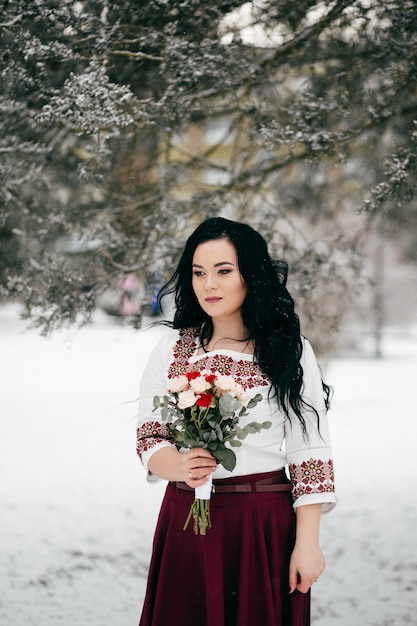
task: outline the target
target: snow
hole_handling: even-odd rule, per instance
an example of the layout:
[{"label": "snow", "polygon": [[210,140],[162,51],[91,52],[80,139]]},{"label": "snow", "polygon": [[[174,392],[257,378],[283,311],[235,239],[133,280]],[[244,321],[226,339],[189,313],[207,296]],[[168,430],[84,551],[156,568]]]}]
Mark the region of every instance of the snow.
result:
[{"label": "snow", "polygon": [[[96,315],[92,324],[79,330],[63,331],[45,339],[34,331],[26,331],[15,306],[0,306],[1,381],[0,406],[0,623],[10,626],[32,625],[41,626],[137,626],[142,602],[153,531],[164,485],[148,485],[134,451],[136,402],[139,378],[160,329],[136,331],[103,315]],[[336,388],[330,417],[339,501],[334,511],[323,517],[321,539],[328,566],[313,590],[313,626],[399,626],[417,623],[417,505],[413,490],[414,453],[416,437],[414,398],[417,364],[417,328],[389,329],[384,346],[385,358],[377,361],[367,356],[333,360],[326,366],[326,379]]]}]

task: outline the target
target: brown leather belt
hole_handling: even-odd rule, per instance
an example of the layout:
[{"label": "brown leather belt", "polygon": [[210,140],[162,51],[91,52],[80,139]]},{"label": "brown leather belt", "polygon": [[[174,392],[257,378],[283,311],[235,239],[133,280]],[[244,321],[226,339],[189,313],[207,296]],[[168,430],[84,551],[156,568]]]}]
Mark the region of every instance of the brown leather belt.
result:
[{"label": "brown leather belt", "polygon": [[[268,478],[246,483],[236,484],[219,484],[217,483],[212,485],[212,493],[243,493],[264,492],[268,492],[291,491],[292,487],[291,483],[287,482],[276,483],[276,477],[270,477]],[[194,489],[184,482],[174,482],[173,484],[180,489],[188,491],[194,491]]]}]

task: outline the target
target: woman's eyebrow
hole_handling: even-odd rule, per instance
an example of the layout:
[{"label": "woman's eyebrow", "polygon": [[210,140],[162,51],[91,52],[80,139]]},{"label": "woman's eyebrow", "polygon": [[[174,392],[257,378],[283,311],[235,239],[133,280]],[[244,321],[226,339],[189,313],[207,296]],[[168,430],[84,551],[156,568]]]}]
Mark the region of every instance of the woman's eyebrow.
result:
[{"label": "woman's eyebrow", "polygon": [[[230,265],[234,267],[236,266],[231,262],[227,261],[223,261],[215,264],[214,267],[218,267],[224,265]],[[204,267],[200,265],[194,263],[191,267],[203,269],[202,268]]]}]

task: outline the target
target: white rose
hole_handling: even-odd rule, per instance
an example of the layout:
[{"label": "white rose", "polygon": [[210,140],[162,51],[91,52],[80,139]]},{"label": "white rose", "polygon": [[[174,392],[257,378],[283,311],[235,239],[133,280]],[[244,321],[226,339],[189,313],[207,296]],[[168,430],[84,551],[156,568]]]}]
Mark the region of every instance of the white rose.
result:
[{"label": "white rose", "polygon": [[191,388],[196,394],[206,392],[211,386],[212,385],[208,382],[206,380],[203,376],[199,376],[198,378],[192,379],[189,383]]},{"label": "white rose", "polygon": [[193,391],[191,390],[187,390],[179,393],[178,398],[177,404],[179,409],[182,410],[186,408],[188,408],[192,406],[196,403],[197,398]]},{"label": "white rose", "polygon": [[188,380],[186,376],[185,375],[181,375],[177,377],[172,379],[171,380],[168,387],[168,391],[172,393],[178,393],[187,389],[188,385]]},{"label": "white rose", "polygon": [[233,397],[239,400],[242,404],[246,404],[250,400],[252,396],[243,388],[243,386],[236,382],[232,376],[228,375],[220,375],[216,375],[215,386],[223,392],[227,392]]},{"label": "white rose", "polygon": [[238,386],[241,387],[237,392],[235,397],[244,405],[246,406],[249,402],[254,396],[252,392],[248,391],[243,388],[244,387]]},{"label": "white rose", "polygon": [[215,384],[216,388],[217,388],[222,391],[228,392],[235,388],[236,384],[232,376],[228,375],[224,375],[218,374],[216,377]]},{"label": "white rose", "polygon": [[236,383],[235,383],[233,387],[229,391],[230,394],[234,397],[238,399],[243,403],[245,402],[246,396],[248,400],[250,399],[244,389],[240,384]]}]

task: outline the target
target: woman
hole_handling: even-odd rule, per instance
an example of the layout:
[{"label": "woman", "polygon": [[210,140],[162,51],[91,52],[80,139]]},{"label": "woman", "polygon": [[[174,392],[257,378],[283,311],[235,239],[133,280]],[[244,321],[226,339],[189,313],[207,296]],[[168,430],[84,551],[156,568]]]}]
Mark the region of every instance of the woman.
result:
[{"label": "woman", "polygon": [[[172,278],[162,290],[160,296],[175,292],[176,311],[170,329],[155,348],[145,369],[140,388],[137,449],[150,481],[169,480],[162,504],[155,535],[147,588],[140,626],[307,626],[310,622],[310,588],[324,570],[325,562],[319,544],[319,524],[322,511],[332,508],[335,502],[333,470],[326,414],[330,389],[324,385],[310,344],[301,335],[293,301],[286,288],[286,265],[271,261],[265,240],[250,226],[218,217],[205,220],[189,237],[178,266]],[[153,397],[166,395],[170,379],[195,369],[231,375],[249,392],[262,393],[262,399],[245,419],[272,422],[271,428],[247,437],[236,451],[237,463],[233,472],[227,472],[206,449],[177,450],[166,423],[153,410]],[[204,484],[211,475],[215,486],[210,503],[212,526],[204,536],[194,534],[191,523],[185,532],[183,526],[194,497],[194,489]]]}]

